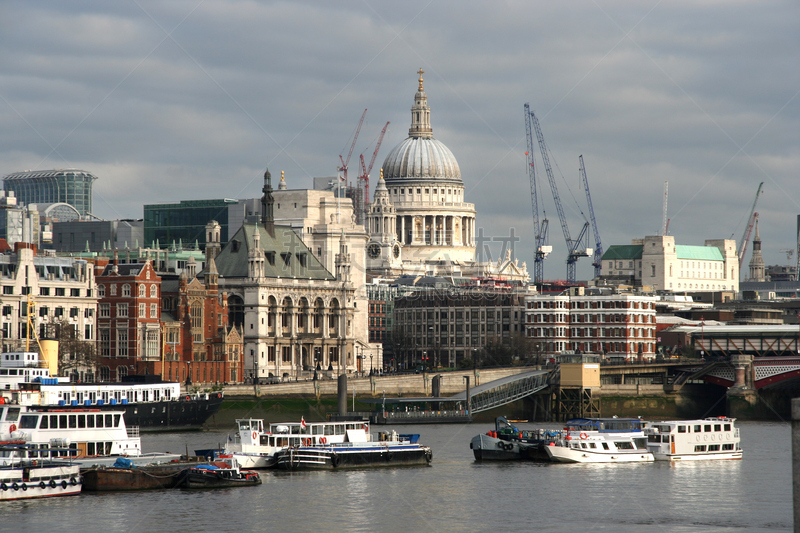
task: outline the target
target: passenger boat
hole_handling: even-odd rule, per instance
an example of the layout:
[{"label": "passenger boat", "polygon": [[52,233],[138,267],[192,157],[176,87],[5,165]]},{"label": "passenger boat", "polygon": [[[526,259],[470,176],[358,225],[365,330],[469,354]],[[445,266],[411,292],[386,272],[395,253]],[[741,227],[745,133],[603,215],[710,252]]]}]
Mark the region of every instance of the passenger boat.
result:
[{"label": "passenger boat", "polygon": [[542,429],[521,431],[503,416],[495,419],[495,430],[489,431],[484,434],[479,434],[472,438],[470,445],[476,461],[491,460],[521,460],[550,461],[544,448],[551,442],[556,442],[565,436],[561,430],[546,430]]},{"label": "passenger boat", "polygon": [[88,492],[105,491],[132,491],[162,489],[167,489],[176,487],[183,476],[183,472],[198,465],[199,461],[178,460],[165,463],[159,463],[135,467],[129,459],[120,457],[111,466],[98,466],[87,469],[82,472],[83,480],[83,490]]},{"label": "passenger boat", "polygon": [[563,439],[547,444],[544,449],[551,461],[565,463],[610,463],[633,462],[653,462],[654,457],[647,447],[647,438],[643,431],[647,424],[639,418],[615,418],[590,418],[574,419],[567,422]]},{"label": "passenger boat", "polygon": [[362,429],[365,433],[369,433],[369,422],[365,420],[325,422],[307,422],[302,418],[300,422],[290,423],[283,422],[270,424],[269,429],[265,431],[263,419],[236,419],[238,431],[231,442],[226,445],[222,453],[233,457],[244,468],[253,468],[257,469],[270,468],[275,465],[277,452],[292,446],[297,447],[304,445],[313,446],[345,442],[346,430]]},{"label": "passenger boat", "polygon": [[0,443],[0,501],[75,495],[81,493],[82,483],[78,465],[62,460],[40,459],[28,459],[28,450],[30,445],[23,442],[6,442]]},{"label": "passenger boat", "polygon": [[245,469],[240,469],[238,463],[232,458],[227,458],[223,460],[219,459],[207,464],[199,465],[183,471],[181,477],[176,486],[181,488],[196,489],[203,489],[237,487],[258,485],[262,483],[260,476],[257,472]]},{"label": "passenger boat", "polygon": [[692,420],[653,422],[646,431],[648,441],[647,448],[654,456],[655,460],[662,461],[726,460],[738,460],[743,458],[743,452],[740,446],[739,428],[735,428],[735,418],[719,417]]},{"label": "passenger boat", "polygon": [[379,440],[373,441],[367,425],[350,422],[328,422],[318,425],[330,433],[330,438],[324,435],[318,436],[315,440],[303,433],[298,436],[308,439],[304,443],[289,446],[275,453],[275,467],[284,470],[301,470],[379,467],[429,464],[433,458],[431,449],[418,443],[418,435],[398,435],[395,431],[379,433]]},{"label": "passenger boat", "polygon": [[120,456],[128,457],[134,464],[141,465],[156,462],[166,462],[180,458],[180,454],[158,453],[142,453],[138,427],[126,427],[122,411],[105,411],[91,408],[77,409],[66,409],[55,407],[34,407],[0,403],[0,441],[8,440],[19,441],[28,445],[25,450],[26,458],[33,460],[67,458],[84,469],[94,465],[111,465]]},{"label": "passenger boat", "polygon": [[66,409],[89,407],[102,410],[123,411],[126,423],[130,426],[137,426],[143,431],[198,429],[209,418],[219,410],[223,400],[223,392],[182,394],[180,383],[161,380],[157,375],[127,375],[121,382],[105,383],[87,383],[73,382],[67,377],[52,376],[47,362],[35,352],[9,352],[0,354],[0,392],[9,401],[23,405],[58,406]]}]

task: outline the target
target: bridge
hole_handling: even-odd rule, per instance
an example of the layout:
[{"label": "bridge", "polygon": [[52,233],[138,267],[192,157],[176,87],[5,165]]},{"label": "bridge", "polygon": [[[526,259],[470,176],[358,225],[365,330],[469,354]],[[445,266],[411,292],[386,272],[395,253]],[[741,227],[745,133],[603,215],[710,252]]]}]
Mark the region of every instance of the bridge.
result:
[{"label": "bridge", "polygon": [[539,392],[549,386],[557,371],[545,370],[537,370],[501,378],[469,389],[448,398],[448,400],[465,402],[469,392],[469,403],[472,414],[484,411],[507,404]]}]

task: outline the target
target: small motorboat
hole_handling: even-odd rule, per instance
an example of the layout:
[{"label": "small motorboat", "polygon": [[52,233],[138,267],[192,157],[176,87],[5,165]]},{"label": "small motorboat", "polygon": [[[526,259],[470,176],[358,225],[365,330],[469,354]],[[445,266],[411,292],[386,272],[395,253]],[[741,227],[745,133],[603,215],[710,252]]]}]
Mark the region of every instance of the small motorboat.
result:
[{"label": "small motorboat", "polygon": [[258,485],[262,483],[260,476],[257,472],[245,469],[240,469],[238,463],[232,458],[221,458],[217,460],[184,470],[176,486],[180,488],[195,489],[206,489],[236,487]]}]

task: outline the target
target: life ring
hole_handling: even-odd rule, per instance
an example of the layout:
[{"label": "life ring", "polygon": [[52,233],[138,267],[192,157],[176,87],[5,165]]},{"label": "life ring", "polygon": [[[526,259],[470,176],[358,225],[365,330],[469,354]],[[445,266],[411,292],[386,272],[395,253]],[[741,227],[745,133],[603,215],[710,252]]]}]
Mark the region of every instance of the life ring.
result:
[{"label": "life ring", "polygon": [[256,431],[253,431],[252,436],[253,440],[257,440],[258,435]]},{"label": "life ring", "polygon": [[56,488],[57,484],[55,480],[50,480],[49,484],[50,488]]},{"label": "life ring", "polygon": [[302,445],[306,446],[310,446],[311,444],[311,439],[307,439],[306,438],[302,439]]},{"label": "life ring", "polygon": [[505,443],[504,448],[506,451],[510,451],[512,450],[514,446],[513,444],[509,442],[510,443]]},{"label": "life ring", "polygon": [[42,480],[39,484],[39,486],[41,489],[45,489],[46,487],[46,483],[43,481]]},{"label": "life ring", "polygon": [[188,394],[185,398],[185,401],[190,401],[190,397]]},{"label": "life ring", "polygon": [[27,491],[28,489],[27,485],[24,482],[21,486],[21,487],[23,491]]},{"label": "life ring", "polygon": [[582,440],[586,440],[588,437],[589,436],[585,433],[581,433],[580,436],[580,437]]},{"label": "life ring", "polygon": [[428,463],[430,463],[432,460],[432,452],[429,448],[425,453],[425,458]]},{"label": "life ring", "polygon": [[6,483],[2,483],[1,485],[0,483],[0,489],[2,489],[4,491],[8,490],[8,487]]},{"label": "life ring", "polygon": [[78,483],[76,478],[74,477],[73,476],[70,480],[70,483],[72,486],[76,486]]},{"label": "life ring", "polygon": [[17,430],[17,428],[16,424],[11,424],[9,428],[9,431],[12,433]]},{"label": "life ring", "polygon": [[497,447],[503,449],[504,447],[504,443],[501,441],[500,440],[497,444]]},{"label": "life ring", "polygon": [[19,489],[19,485],[15,482],[14,482],[11,487],[14,491],[17,491]]},{"label": "life ring", "polygon": [[323,436],[319,438],[319,442],[322,444],[326,444],[327,442],[327,438]]},{"label": "life ring", "polygon": [[338,454],[335,454],[335,453],[331,455],[330,460],[331,458],[331,463],[334,468],[337,468],[339,464],[339,459]]},{"label": "life ring", "polygon": [[62,489],[66,489],[67,487],[67,482],[66,480],[62,480],[61,485]]}]

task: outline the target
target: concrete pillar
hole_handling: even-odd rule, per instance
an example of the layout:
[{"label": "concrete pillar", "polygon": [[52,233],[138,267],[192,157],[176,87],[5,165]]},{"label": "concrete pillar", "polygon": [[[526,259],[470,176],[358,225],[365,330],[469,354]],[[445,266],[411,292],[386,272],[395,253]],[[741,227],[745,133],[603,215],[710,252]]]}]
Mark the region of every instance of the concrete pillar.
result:
[{"label": "concrete pillar", "polygon": [[792,472],[794,529],[794,533],[800,533],[800,398],[793,398],[791,401],[791,411],[792,423],[791,427],[792,433]]},{"label": "concrete pillar", "polygon": [[747,379],[746,381],[747,371],[751,365],[753,360],[753,356],[740,354],[731,355],[731,363],[734,367],[735,374],[734,375],[734,381],[733,388],[747,388]]}]

